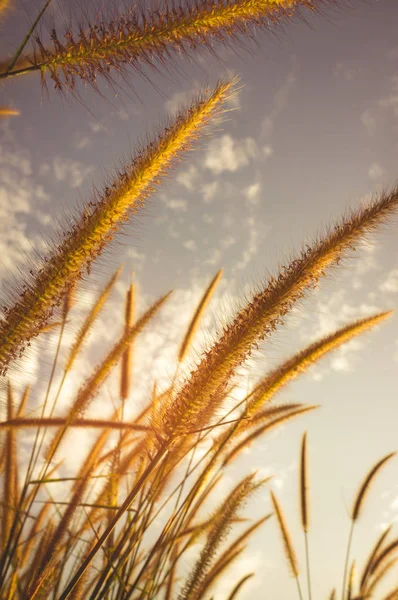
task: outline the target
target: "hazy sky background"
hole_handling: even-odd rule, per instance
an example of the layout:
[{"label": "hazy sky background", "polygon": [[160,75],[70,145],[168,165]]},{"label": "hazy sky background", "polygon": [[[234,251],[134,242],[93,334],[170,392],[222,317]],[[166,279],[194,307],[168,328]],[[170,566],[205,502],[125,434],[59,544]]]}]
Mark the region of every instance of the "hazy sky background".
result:
[{"label": "hazy sky background", "polygon": [[[124,269],[98,333],[92,339],[75,381],[120,333],[123,319],[122,301],[132,270],[137,284],[139,311],[170,288],[175,290],[154,327],[142,336],[143,351],[135,358],[136,380],[132,401],[142,408],[151,385],[149,375],[138,381],[139,374],[155,374],[161,383],[172,373],[176,349],[202,291],[219,268],[224,267],[224,276],[206,316],[196,346],[210,339],[214,324],[222,324],[242,297],[309,240],[350,207],[355,208],[374,192],[397,182],[398,118],[398,5],[396,0],[351,1],[349,8],[324,9],[325,15],[304,13],[308,24],[295,18],[275,35],[257,29],[256,43],[246,40],[250,51],[220,49],[218,62],[207,52],[195,52],[196,65],[186,57],[176,59],[180,71],[161,75],[146,68],[150,82],[130,71],[116,94],[104,85],[100,86],[107,100],[80,86],[81,103],[58,95],[48,79],[49,98],[41,89],[38,74],[5,82],[1,87],[1,104],[17,108],[22,115],[0,123],[0,273],[6,280],[25,261],[24,254],[39,248],[59,217],[86,199],[111,171],[125,160],[147,133],[151,136],[174,110],[205,84],[212,85],[230,70],[240,75],[243,88],[229,107],[236,109],[178,165],[110,253],[84,285],[67,338],[73,340],[73,327],[104,281],[122,261]],[[231,483],[248,468],[276,474],[272,485],[282,505],[299,555],[303,560],[303,542],[299,526],[297,463],[302,432],[308,430],[312,509],[311,544],[314,598],[326,598],[334,584],[340,589],[349,522],[347,514],[362,477],[380,457],[398,448],[397,419],[398,320],[394,317],[326,358],[280,393],[278,400],[321,404],[321,408],[260,440],[225,474]],[[373,241],[321,284],[286,320],[286,326],[257,352],[248,379],[242,379],[242,388],[253,383],[265,372],[317,338],[360,317],[398,306],[398,219],[386,229],[372,237]],[[295,582],[289,576],[275,520],[270,521],[254,536],[243,560],[233,567],[216,598],[221,600],[241,575],[256,569],[257,575],[244,589],[240,597],[279,600],[296,597]],[[398,519],[398,462],[396,458],[381,472],[370,495],[354,539],[353,553],[362,564],[382,527]],[[15,377],[16,387],[37,381],[31,407],[40,400],[51,353],[57,340],[55,334],[33,350]],[[2,26],[1,53],[16,47],[40,7],[39,1],[19,2]],[[53,2],[41,31],[70,18],[68,2]],[[266,488],[250,502],[250,516],[261,516],[271,509]],[[92,407],[96,416],[109,413],[109,397],[104,396]],[[70,448],[85,448],[85,441],[74,432]],[[398,571],[390,582],[398,584]]]}]

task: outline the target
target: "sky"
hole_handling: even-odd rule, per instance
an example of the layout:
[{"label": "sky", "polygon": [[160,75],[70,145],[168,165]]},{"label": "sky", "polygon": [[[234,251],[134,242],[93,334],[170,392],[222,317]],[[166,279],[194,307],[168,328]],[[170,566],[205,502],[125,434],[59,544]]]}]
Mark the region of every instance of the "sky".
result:
[{"label": "sky", "polygon": [[[63,217],[92,195],[92,190],[130,157],[139,142],[151,136],[202,87],[214,85],[219,77],[238,73],[242,90],[228,103],[231,110],[174,169],[82,286],[66,341],[74,340],[74,326],[118,264],[124,267],[110,304],[90,342],[69,390],[109,345],[123,325],[123,297],[131,276],[137,286],[138,313],[171,288],[174,292],[153,326],[142,337],[143,352],[135,354],[132,403],[143,408],[154,373],[161,384],[172,375],[178,346],[202,292],[217,271],[223,267],[223,276],[196,340],[192,361],[248,293],[337,218],[397,182],[398,118],[398,6],[395,0],[341,1],[339,9],[325,6],[322,14],[305,13],[305,21],[295,18],[275,33],[257,29],[254,40],[245,40],[247,47],[219,48],[217,59],[203,49],[190,57],[178,57],[176,67],[168,73],[145,69],[146,78],[130,70],[113,90],[102,82],[100,95],[80,85],[80,102],[67,94],[60,96],[48,80],[48,95],[35,74],[2,82],[0,104],[20,110],[20,116],[0,121],[0,261],[1,291],[4,295],[19,268],[23,268]],[[341,581],[351,502],[362,478],[378,459],[397,448],[398,318],[395,314],[385,322],[323,359],[279,394],[278,401],[319,404],[321,408],[276,430],[253,445],[225,475],[230,485],[249,470],[275,475],[270,485],[250,501],[249,515],[256,518],[271,511],[269,487],[277,493],[291,531],[302,568],[304,556],[298,509],[298,463],[301,435],[307,430],[311,484],[311,519],[310,542],[314,598],[325,598]],[[293,310],[282,329],[259,348],[240,382],[243,391],[271,368],[320,337],[361,317],[398,307],[398,222],[396,218],[329,276]],[[215,600],[222,599],[240,576],[255,569],[257,573],[242,591],[241,598],[283,600],[296,597],[295,583],[289,574],[275,520],[270,520],[257,532],[242,559],[221,582]],[[396,536],[398,528],[398,461],[394,459],[378,474],[354,537],[353,554],[362,563],[380,531],[393,521]],[[57,335],[50,335],[33,349],[15,374],[15,386],[34,385],[31,409],[39,402]],[[38,1],[16,2],[2,24],[1,55],[14,51],[41,6]],[[62,32],[63,22],[79,12],[79,5],[53,1],[40,28],[44,38],[54,23]],[[109,414],[109,398],[105,395],[95,403],[95,416]],[[74,432],[69,439],[70,448],[86,448],[88,442]],[[398,585],[398,572],[389,581]],[[59,406],[66,406],[67,394]]]}]

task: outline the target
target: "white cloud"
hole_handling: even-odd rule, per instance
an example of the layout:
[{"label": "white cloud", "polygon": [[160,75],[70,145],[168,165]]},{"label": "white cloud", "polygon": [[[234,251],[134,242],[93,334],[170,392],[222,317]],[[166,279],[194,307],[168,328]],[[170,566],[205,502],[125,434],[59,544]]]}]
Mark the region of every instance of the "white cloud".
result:
[{"label": "white cloud", "polygon": [[387,277],[384,282],[380,284],[379,288],[381,292],[396,293],[398,293],[398,269],[393,269],[388,273]]},{"label": "white cloud", "polygon": [[[42,247],[44,242],[41,236],[34,234],[27,235],[28,222],[30,226],[34,221],[42,222],[47,214],[49,197],[42,186],[35,183],[33,179],[33,170],[30,155],[12,140],[8,140],[8,150],[0,144],[0,271],[3,271],[2,275],[8,272],[13,271],[19,266],[28,262],[27,256],[32,255],[33,251]],[[32,203],[34,203],[35,211],[32,210]],[[29,214],[29,219],[25,218]]]},{"label": "white cloud", "polygon": [[79,150],[87,148],[90,146],[91,146],[91,139],[86,136],[79,136],[76,142],[75,143],[75,148]]},{"label": "white cloud", "polygon": [[195,166],[191,165],[187,170],[179,173],[176,178],[177,183],[178,183],[190,191],[194,189],[194,182],[198,175],[198,171]]},{"label": "white cloud", "polygon": [[369,177],[374,181],[380,180],[384,175],[385,172],[383,168],[378,163],[374,162],[369,168],[368,173]]},{"label": "white cloud", "polygon": [[398,117],[398,95],[390,95],[380,100],[380,106],[384,108],[391,109],[395,117]]},{"label": "white cloud", "polygon": [[350,81],[357,75],[358,71],[358,70],[348,66],[346,63],[338,62],[335,67],[334,70],[334,74],[337,78],[341,78],[345,80],[346,81]]},{"label": "white cloud", "polygon": [[93,133],[98,133],[106,130],[105,126],[102,123],[98,122],[91,122],[90,124],[89,122],[89,127]]},{"label": "white cloud", "polygon": [[230,235],[226,237],[221,240],[221,245],[225,248],[227,248],[235,244],[237,240],[236,239],[236,238]]},{"label": "white cloud", "polygon": [[210,265],[216,265],[220,263],[222,255],[220,249],[216,249],[214,250],[213,250],[211,255],[207,260],[206,258],[205,264]]},{"label": "white cloud", "polygon": [[263,155],[267,158],[268,158],[273,155],[273,150],[271,146],[269,145],[264,145],[262,149]]},{"label": "white cloud", "polygon": [[72,188],[79,187],[90,174],[94,170],[93,166],[87,166],[80,162],[64,158],[64,157],[56,156],[58,157],[53,158],[52,164],[52,168],[54,176],[57,181],[67,181]]},{"label": "white cloud", "polygon": [[125,249],[125,255],[129,258],[134,260],[134,269],[138,271],[142,271],[144,265],[146,260],[146,256],[143,252],[139,252],[134,246],[130,245]]},{"label": "white cloud", "polygon": [[247,224],[249,229],[249,238],[248,243],[242,254],[241,261],[240,259],[236,265],[237,269],[241,270],[245,269],[253,257],[257,254],[258,250],[258,232],[255,226],[255,221],[252,217],[247,220]]},{"label": "white cloud", "polygon": [[[375,314],[381,310],[375,305],[364,302],[356,306],[346,301],[348,292],[344,289],[340,289],[330,295],[326,301],[318,300],[309,322],[300,323],[300,337],[307,345],[358,319]],[[369,336],[355,338],[336,349],[331,356],[327,368],[324,363],[320,366],[314,366],[311,370],[310,376],[315,380],[321,380],[330,367],[331,371],[346,372],[353,372],[358,359],[358,352],[370,342]]]},{"label": "white cloud", "polygon": [[203,201],[208,204],[214,199],[216,195],[220,188],[220,182],[216,181],[207,184],[205,184],[201,187],[201,191],[203,194]]},{"label": "white cloud", "polygon": [[183,245],[187,250],[191,251],[193,251],[197,250],[197,245],[195,241],[193,240],[188,240],[184,242],[183,241]]},{"label": "white cloud", "polygon": [[214,220],[214,215],[211,214],[206,212],[207,213],[204,213],[202,218],[203,218],[204,223],[209,224],[213,224]]},{"label": "white cloud", "polygon": [[330,365],[332,369],[332,370],[337,371],[352,372],[353,370],[348,358],[344,356],[339,355],[341,356],[336,356],[331,359],[331,361]]},{"label": "white cloud", "polygon": [[259,203],[259,196],[261,189],[261,183],[259,182],[255,182],[257,183],[252,184],[243,190],[244,195],[248,202],[249,203],[254,205]]},{"label": "white cloud", "polygon": [[389,94],[379,100],[378,104],[380,108],[385,109],[383,110],[391,111],[394,117],[398,119],[398,73],[395,73],[391,78],[391,90]]},{"label": "white cloud", "polygon": [[295,68],[295,61],[294,59],[292,67],[286,78],[281,86],[274,95],[273,102],[273,106],[269,114],[264,117],[261,126],[262,135],[268,138],[272,136],[275,121],[286,106],[296,81]]},{"label": "white cloud", "polygon": [[377,129],[377,119],[383,117],[383,113],[390,113],[396,120],[398,117],[398,72],[391,77],[390,83],[391,85],[389,92],[384,97],[380,98],[373,109],[368,109],[361,114],[361,121],[370,135],[374,134]]},{"label": "white cloud", "polygon": [[172,198],[174,199],[169,199],[164,193],[161,197],[163,201],[169,209],[173,210],[177,212],[186,212],[187,210],[187,206],[188,204],[186,200]]},{"label": "white cloud", "polygon": [[165,107],[167,111],[170,115],[175,115],[179,110],[182,106],[186,106],[192,98],[192,93],[188,91],[181,91],[179,92],[175,92],[165,103]]},{"label": "white cloud", "polygon": [[359,289],[363,287],[364,276],[371,271],[380,270],[381,268],[377,261],[375,255],[378,249],[377,242],[369,240],[361,244],[361,250],[363,253],[360,260],[356,261],[354,265],[351,267],[350,272],[346,271],[348,276],[349,274],[351,281],[353,289]]},{"label": "white cloud", "polygon": [[228,229],[232,228],[235,222],[235,221],[234,217],[230,214],[229,213],[225,213],[222,220],[222,224],[223,228]]},{"label": "white cloud", "polygon": [[375,133],[377,128],[377,123],[376,119],[374,115],[371,111],[370,109],[364,111],[361,115],[360,119],[362,124],[363,124],[367,131],[369,135],[371,135]]},{"label": "white cloud", "polygon": [[247,137],[241,140],[236,140],[230,134],[225,134],[219,138],[214,139],[209,143],[204,161],[204,165],[215,174],[219,174],[225,171],[234,172],[243,167],[249,164],[250,159],[255,158],[258,154],[258,150],[256,142],[253,138]]}]

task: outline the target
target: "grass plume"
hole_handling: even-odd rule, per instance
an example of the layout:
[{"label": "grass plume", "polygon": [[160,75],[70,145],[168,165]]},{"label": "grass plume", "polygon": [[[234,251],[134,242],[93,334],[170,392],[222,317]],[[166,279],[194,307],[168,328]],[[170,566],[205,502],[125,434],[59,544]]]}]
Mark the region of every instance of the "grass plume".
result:
[{"label": "grass plume", "polygon": [[[269,373],[257,384],[252,392],[247,396],[247,415],[256,415],[261,407],[272,399],[276,393],[291,381],[305,372],[314,364],[327,354],[338,348],[357,336],[367,331],[392,315],[394,311],[384,311],[371,316],[359,319],[323,337],[297,353]],[[244,422],[241,426],[245,427]]]},{"label": "grass plume", "polygon": [[214,344],[207,350],[188,380],[183,383],[165,418],[165,435],[169,436],[180,432],[188,418],[199,429],[214,413],[229,381],[257,343],[267,338],[283,322],[283,318],[299,300],[303,298],[307,290],[317,286],[320,278],[328,268],[334,268],[367,235],[385,223],[398,210],[398,187],[394,187],[390,192],[383,193],[367,205],[347,216],[335,225],[334,229],[302,251],[298,258],[292,260],[288,266],[281,269],[278,278],[271,277],[266,284],[226,326]]},{"label": "grass plume", "polygon": [[298,563],[291,539],[284,515],[277,499],[273,492],[271,490],[271,498],[277,520],[283,543],[287,560],[292,573],[296,581],[297,589],[300,600],[303,600],[303,597],[299,579],[299,572]]},{"label": "grass plume", "polygon": [[231,592],[231,593],[228,598],[228,600],[235,600],[240,590],[249,579],[253,577],[253,573],[249,574],[245,575],[236,585]]},{"label": "grass plume", "polygon": [[366,562],[360,581],[360,592],[364,592],[367,581],[372,568],[373,563],[378,553],[391,530],[391,526],[389,526],[381,534],[377,540]]},{"label": "grass plume", "polygon": [[[126,400],[129,394],[131,382],[131,371],[132,349],[132,344],[130,343],[122,356],[120,394],[121,400]],[[125,315],[125,333],[127,333],[132,326],[134,315],[134,285],[131,284],[126,294]]]},{"label": "grass plume", "polygon": [[4,107],[0,107],[0,118],[3,118],[11,116],[16,116],[20,115],[20,112],[16,109],[15,109],[8,107],[2,106]]},{"label": "grass plume", "polygon": [[127,15],[119,14],[109,23],[101,21],[86,28],[81,27],[77,35],[67,28],[63,38],[53,29],[51,33],[52,47],[46,47],[38,35],[34,51],[9,68],[0,70],[0,79],[40,71],[43,81],[47,72],[58,89],[75,89],[77,78],[96,87],[98,75],[110,79],[110,71],[120,72],[128,65],[138,72],[142,72],[144,65],[152,66],[155,59],[164,66],[171,52],[177,50],[183,54],[190,54],[199,47],[214,51],[215,41],[229,47],[241,37],[254,35],[254,29],[278,27],[303,7],[314,11],[325,3],[320,0],[200,0],[184,5],[165,1],[162,9],[152,12],[136,9],[130,10]]},{"label": "grass plume", "polygon": [[312,598],[311,589],[310,564],[308,539],[309,519],[308,492],[308,475],[307,452],[307,432],[305,432],[302,438],[300,464],[300,506],[301,522],[304,534],[305,542],[306,567],[307,575],[307,583],[309,600]]},{"label": "grass plume", "polygon": [[70,371],[83,344],[88,334],[105,303],[120,273],[121,269],[120,267],[112,276],[104,288],[99,294],[81,327],[71,348],[63,371],[66,373]]},{"label": "grass plume", "polygon": [[375,477],[379,471],[396,453],[392,452],[378,461],[365,477],[356,496],[351,513],[351,524],[346,553],[346,557],[344,569],[342,593],[342,600],[345,600],[348,590],[346,594],[346,582],[347,578],[349,557],[355,524],[359,518],[361,513],[364,501],[370,489],[370,487]]},{"label": "grass plume", "polygon": [[179,349],[178,358],[179,362],[183,361],[193,337],[199,325],[199,321],[211,298],[222,275],[222,268],[216,274],[205,291],[190,322],[186,333]]},{"label": "grass plume", "polygon": [[219,545],[224,539],[231,525],[231,521],[236,515],[238,510],[251,494],[259,487],[260,483],[255,483],[252,474],[238,484],[229,495],[218,513],[218,518],[214,521],[211,529],[208,534],[206,542],[200,556],[181,591],[177,600],[196,600],[199,598],[197,590],[204,579]]},{"label": "grass plume", "polygon": [[236,79],[221,81],[210,93],[200,95],[188,109],[181,111],[172,123],[148,146],[138,153],[131,164],[121,171],[111,187],[106,187],[101,198],[89,203],[81,215],[66,233],[63,240],[52,250],[41,269],[37,272],[34,280],[26,283],[22,294],[6,311],[0,326],[0,372],[5,373],[9,364],[21,354],[25,346],[47,322],[53,311],[71,284],[76,282],[82,275],[84,270],[96,259],[113,237],[120,227],[143,203],[180,155],[190,147],[203,128],[215,114],[219,114],[222,103],[230,96]]}]

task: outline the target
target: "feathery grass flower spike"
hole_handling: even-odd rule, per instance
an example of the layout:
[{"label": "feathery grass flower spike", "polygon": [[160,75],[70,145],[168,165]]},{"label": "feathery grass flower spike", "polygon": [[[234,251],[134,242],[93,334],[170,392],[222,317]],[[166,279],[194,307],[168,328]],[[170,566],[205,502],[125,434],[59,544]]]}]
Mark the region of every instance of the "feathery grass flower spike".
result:
[{"label": "feathery grass flower spike", "polygon": [[179,349],[178,358],[179,362],[183,361],[193,337],[198,327],[200,319],[207,306],[222,275],[223,270],[221,269],[216,274],[205,291],[189,324],[188,329]]},{"label": "feathery grass flower spike", "polygon": [[301,522],[304,534],[307,578],[308,596],[309,600],[312,598],[311,588],[310,567],[308,535],[309,523],[308,488],[308,476],[307,453],[307,432],[305,432],[302,439],[300,463],[300,502]]},{"label": "feathery grass flower spike", "polygon": [[18,110],[10,108],[11,107],[0,107],[0,118],[2,118],[12,116],[16,116],[20,115],[20,112]]},{"label": "feathery grass flower spike", "polygon": [[192,425],[192,430],[198,429],[206,423],[217,408],[226,386],[257,343],[267,338],[276,328],[296,303],[304,297],[306,290],[316,287],[327,269],[337,266],[350,250],[355,250],[360,241],[387,221],[398,209],[398,185],[389,192],[382,193],[370,203],[351,213],[335,225],[334,229],[308,247],[286,267],[282,267],[277,278],[271,276],[267,282],[223,329],[215,343],[204,353],[199,363],[182,386],[170,405],[164,420],[165,435],[183,434],[187,417]]},{"label": "feathery grass flower spike", "polygon": [[377,540],[369,556],[364,568],[360,581],[360,593],[364,592],[366,586],[367,580],[369,576],[375,559],[379,551],[390,532],[392,528],[391,524],[388,528],[383,531]]},{"label": "feathery grass flower spike", "polygon": [[87,204],[82,214],[72,225],[62,241],[52,249],[40,268],[30,281],[25,282],[23,291],[14,304],[7,308],[0,324],[0,373],[5,373],[9,364],[21,355],[24,347],[47,322],[54,309],[60,302],[63,295],[71,284],[81,278],[83,271],[96,259],[123,224],[139,208],[184,151],[190,148],[193,141],[198,138],[203,128],[211,118],[222,113],[221,106],[225,100],[229,98],[237,81],[237,77],[220,81],[212,91],[199,95],[187,109],[180,111],[177,116],[154,141],[137,153],[132,163],[125,168],[110,187],[105,187],[103,195],[95,201]]},{"label": "feathery grass flower spike", "polygon": [[346,585],[350,552],[354,529],[354,527],[361,513],[362,507],[372,482],[379,471],[390,459],[396,455],[396,452],[392,452],[381,459],[374,466],[367,474],[362,483],[356,496],[351,515],[351,524],[347,546],[343,579],[342,596],[342,600],[346,600]]},{"label": "feathery grass flower spike", "polygon": [[0,0],[0,19],[3,17],[5,12],[9,9],[10,5],[10,0]]},{"label": "feathery grass flower spike", "polygon": [[214,53],[214,40],[220,41],[226,47],[243,35],[247,36],[256,27],[268,28],[280,25],[302,8],[314,10],[323,4],[323,0],[199,0],[178,6],[166,0],[161,10],[151,12],[134,8],[126,15],[120,14],[107,24],[102,21],[79,31],[78,35],[67,29],[63,40],[54,29],[51,34],[53,48],[46,47],[38,36],[34,52],[19,61],[7,72],[0,64],[0,78],[26,74],[35,71],[40,71],[44,82],[45,74],[49,73],[57,88],[74,90],[77,78],[96,86],[98,75],[110,79],[110,70],[120,71],[128,64],[141,73],[145,64],[151,67],[157,62],[164,64],[172,49],[187,55],[198,46],[207,48]]},{"label": "feathery grass flower spike", "polygon": [[291,538],[285,519],[284,515],[277,499],[273,492],[271,490],[271,497],[278,523],[279,528],[282,538],[287,560],[296,581],[297,589],[300,600],[303,600],[303,597],[299,579],[299,570],[296,556],[291,539]]},{"label": "feathery grass flower spike", "polygon": [[206,543],[188,578],[179,595],[177,600],[200,600],[201,597],[200,590],[201,585],[210,567],[218,547],[224,540],[231,525],[232,519],[236,517],[237,512],[249,496],[257,489],[261,486],[263,482],[255,482],[252,474],[239,482],[224,502],[214,519],[207,537]]},{"label": "feathery grass flower spike", "polygon": [[[120,394],[120,396],[123,401],[127,399],[129,394],[131,383],[131,371],[132,349],[132,344],[130,344],[122,356],[121,365]],[[134,316],[135,292],[135,288],[133,283],[131,283],[126,295],[125,312],[125,332],[126,334],[131,327],[133,322]]]},{"label": "feathery grass flower spike", "polygon": [[[359,319],[321,338],[297,353],[267,374],[255,387],[246,400],[247,404],[247,413],[249,416],[257,414],[259,409],[266,403],[270,401],[281,388],[285,386],[293,379],[304,373],[314,364],[330,352],[338,348],[355,337],[367,331],[392,315],[394,310],[380,312],[372,316]],[[243,428],[247,427],[251,424],[243,422],[241,426]]]}]

